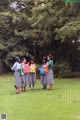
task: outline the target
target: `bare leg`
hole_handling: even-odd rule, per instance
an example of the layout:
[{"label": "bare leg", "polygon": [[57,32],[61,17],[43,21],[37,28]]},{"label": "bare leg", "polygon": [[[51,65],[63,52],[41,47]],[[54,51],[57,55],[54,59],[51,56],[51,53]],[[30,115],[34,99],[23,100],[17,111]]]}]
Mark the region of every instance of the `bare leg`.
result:
[{"label": "bare leg", "polygon": [[16,94],[20,94],[21,90],[19,87],[16,89]]},{"label": "bare leg", "polygon": [[29,84],[29,88],[31,88],[31,84]]},{"label": "bare leg", "polygon": [[53,85],[51,83],[50,88],[50,90],[53,90]]}]

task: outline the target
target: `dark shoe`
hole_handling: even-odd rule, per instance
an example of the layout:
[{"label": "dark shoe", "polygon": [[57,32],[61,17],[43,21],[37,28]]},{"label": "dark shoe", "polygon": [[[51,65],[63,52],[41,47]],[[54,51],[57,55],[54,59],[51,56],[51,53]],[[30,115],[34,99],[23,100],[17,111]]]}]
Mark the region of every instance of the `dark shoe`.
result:
[{"label": "dark shoe", "polygon": [[15,89],[17,89],[17,87],[18,86],[14,85]]},{"label": "dark shoe", "polygon": [[23,92],[26,92],[26,88],[24,88]]},{"label": "dark shoe", "polygon": [[46,86],[44,86],[43,89],[46,89]]}]

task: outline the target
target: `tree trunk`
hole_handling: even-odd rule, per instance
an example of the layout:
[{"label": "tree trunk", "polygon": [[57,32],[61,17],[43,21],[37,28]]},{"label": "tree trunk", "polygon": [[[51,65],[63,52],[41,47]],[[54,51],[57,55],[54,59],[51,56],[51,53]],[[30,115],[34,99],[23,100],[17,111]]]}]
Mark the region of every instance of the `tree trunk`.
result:
[{"label": "tree trunk", "polygon": [[4,64],[2,59],[0,59],[0,75],[3,74],[4,70]]}]

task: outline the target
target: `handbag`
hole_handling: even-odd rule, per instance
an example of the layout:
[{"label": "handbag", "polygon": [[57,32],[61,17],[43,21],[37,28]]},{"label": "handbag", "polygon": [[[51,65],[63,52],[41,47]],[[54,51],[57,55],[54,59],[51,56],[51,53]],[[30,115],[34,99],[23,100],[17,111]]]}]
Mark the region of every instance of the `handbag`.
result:
[{"label": "handbag", "polygon": [[40,68],[39,71],[40,69],[40,74],[43,75],[45,75],[46,74],[45,69],[46,68]]},{"label": "handbag", "polygon": [[22,67],[21,72],[21,76],[25,75],[24,74],[24,69]]},{"label": "handbag", "polygon": [[47,65],[45,68],[45,72],[48,73],[49,71],[49,67]]}]

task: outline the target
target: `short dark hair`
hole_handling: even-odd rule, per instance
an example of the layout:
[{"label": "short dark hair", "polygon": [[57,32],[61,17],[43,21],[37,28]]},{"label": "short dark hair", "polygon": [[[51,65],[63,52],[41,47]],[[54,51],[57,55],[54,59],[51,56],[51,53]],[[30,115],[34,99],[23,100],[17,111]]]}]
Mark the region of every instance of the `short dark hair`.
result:
[{"label": "short dark hair", "polygon": [[18,56],[15,57],[16,62],[20,62],[20,57]]}]

